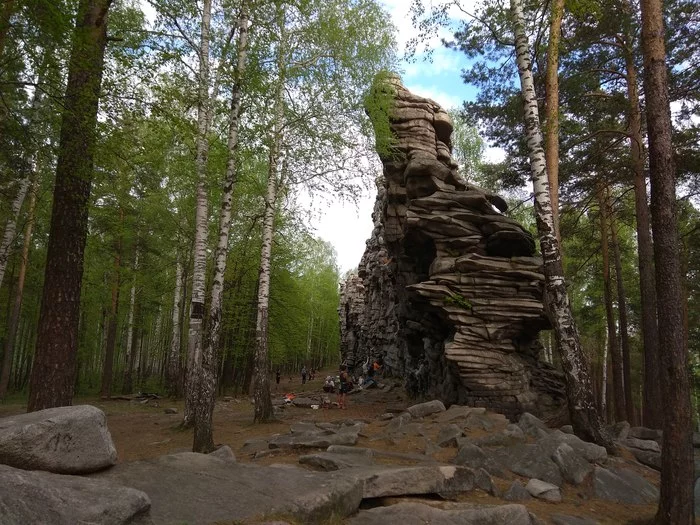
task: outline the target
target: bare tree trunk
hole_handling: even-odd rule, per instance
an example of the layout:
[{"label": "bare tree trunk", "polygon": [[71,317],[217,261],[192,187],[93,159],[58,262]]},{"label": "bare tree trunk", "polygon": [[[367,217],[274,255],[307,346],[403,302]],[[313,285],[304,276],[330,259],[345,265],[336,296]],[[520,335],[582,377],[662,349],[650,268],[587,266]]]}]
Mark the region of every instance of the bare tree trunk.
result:
[{"label": "bare tree trunk", "polygon": [[199,394],[195,411],[195,422],[193,451],[206,453],[213,450],[212,419],[215,401],[217,374],[217,354],[221,330],[222,302],[222,294],[229,248],[228,243],[232,211],[233,192],[237,179],[238,132],[240,119],[242,86],[245,73],[247,52],[248,18],[247,5],[245,0],[242,4],[238,24],[238,43],[236,77],[231,96],[231,108],[229,117],[228,156],[222,196],[217,248],[215,254],[215,262],[211,293],[210,307],[204,337]]},{"label": "bare tree trunk", "polygon": [[11,246],[15,239],[17,223],[26,194],[30,184],[31,172],[28,170],[19,183],[17,192],[11,206],[10,216],[6,224],[2,240],[0,243],[0,287],[2,284],[4,275],[11,252]]},{"label": "bare tree trunk", "polygon": [[28,411],[72,404],[78,337],[79,314],[84,252],[87,230],[88,203],[93,175],[93,157],[95,141],[95,130],[107,35],[107,15],[112,0],[80,0],[70,61],[60,137],[50,232],[37,341],[31,375],[28,407]]},{"label": "bare tree trunk", "polygon": [[134,332],[134,320],[136,293],[136,275],[138,271],[139,263],[139,249],[137,244],[134,260],[133,270],[134,274],[130,291],[130,302],[128,318],[128,324],[126,341],[125,366],[122,387],[122,393],[127,394],[131,393],[133,386],[132,378],[134,361],[133,356],[136,350],[134,346],[133,334]]},{"label": "bare tree trunk", "polygon": [[662,400],[660,392],[660,383],[658,362],[659,348],[659,337],[657,319],[657,306],[653,260],[653,246],[650,231],[650,223],[646,184],[644,150],[641,112],[637,82],[637,73],[630,41],[625,52],[629,116],[630,151],[633,171],[638,255],[644,360],[644,378],[643,425],[652,428],[662,428]]},{"label": "bare tree trunk", "polygon": [[599,183],[596,191],[598,199],[600,214],[601,246],[603,272],[604,296],[608,336],[608,344],[611,358],[614,399],[615,421],[622,421],[626,419],[626,408],[622,357],[617,337],[617,331],[613,303],[613,296],[610,271],[609,240],[609,229],[607,188],[603,183]]},{"label": "bare tree trunk", "polygon": [[[117,241],[116,252],[114,260],[114,272],[111,297],[111,305],[108,323],[106,346],[105,347],[105,359],[103,365],[103,372],[100,396],[106,398],[110,398],[113,379],[113,370],[114,354],[116,343],[117,324],[119,311],[119,301],[121,282],[122,237],[121,239],[121,232]],[[123,209],[120,208],[120,224],[123,223]]]},{"label": "bare tree trunk", "polygon": [[622,354],[622,364],[624,384],[624,391],[626,406],[626,419],[633,427],[636,423],[635,413],[632,392],[630,351],[627,315],[627,303],[622,271],[622,267],[620,249],[614,217],[610,210],[608,214],[611,221],[611,239],[615,263],[615,270],[617,287],[618,307],[618,312],[620,335],[620,343]]},{"label": "bare tree trunk", "polygon": [[25,228],[17,286],[15,293],[13,306],[8,327],[5,350],[3,355],[2,370],[0,377],[0,401],[6,396],[8,389],[15,348],[16,337],[19,324],[23,296],[23,292],[26,275],[30,247],[35,218],[35,211],[39,177],[35,174],[30,193],[30,199],[27,214],[27,223]]},{"label": "bare tree trunk", "polygon": [[559,103],[558,80],[559,49],[561,33],[561,26],[564,12],[565,0],[553,0],[551,10],[550,29],[547,56],[547,64],[545,78],[545,157],[554,226],[557,240],[560,241],[559,223],[558,178],[559,156]]},{"label": "bare tree trunk", "polygon": [[182,300],[183,268],[178,256],[176,263],[176,279],[173,304],[172,319],[172,334],[166,379],[168,395],[172,398],[176,398],[179,392],[180,374],[181,333],[180,314],[180,305]]},{"label": "bare tree trunk", "polygon": [[651,188],[651,207],[657,291],[659,341],[664,343],[659,349],[660,358],[659,363],[661,391],[664,404],[662,461],[659,508],[655,520],[657,524],[690,525],[694,520],[693,492],[694,476],[692,433],[692,416],[687,348],[684,344],[681,275],[679,252],[671,116],[669,99],[662,5],[661,0],[642,0],[642,46],[644,61],[644,87],[647,104],[647,118]]},{"label": "bare tree trunk", "polygon": [[202,333],[204,313],[205,289],[208,203],[207,194],[207,173],[209,118],[209,47],[212,0],[204,0],[203,6],[199,55],[198,106],[198,127],[196,141],[197,200],[195,220],[194,260],[188,343],[188,351],[185,392],[185,405],[183,426],[190,426],[194,424],[195,406],[198,395],[198,386],[202,371]]},{"label": "bare tree trunk", "polygon": [[532,73],[529,46],[525,31],[521,0],[511,0],[518,68],[524,102],[525,121],[535,199],[535,211],[544,265],[545,287],[563,369],[565,373],[568,405],[573,428],[577,435],[585,440],[592,441],[612,450],[615,446],[603,427],[594,401],[586,356],[581,347],[579,336],[573,317],[565,283],[561,256],[555,232],[546,171],[542,136],[540,128],[537,102]]}]

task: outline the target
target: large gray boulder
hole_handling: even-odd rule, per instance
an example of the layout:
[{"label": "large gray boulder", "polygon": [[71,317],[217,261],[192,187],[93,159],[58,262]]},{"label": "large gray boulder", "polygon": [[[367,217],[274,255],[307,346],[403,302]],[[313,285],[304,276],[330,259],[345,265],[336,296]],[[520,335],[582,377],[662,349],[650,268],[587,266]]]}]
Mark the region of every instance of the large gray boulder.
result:
[{"label": "large gray boulder", "polygon": [[349,468],[372,465],[374,463],[372,455],[356,454],[341,454],[326,452],[321,452],[314,454],[306,455],[299,457],[299,463],[313,468],[317,470],[326,471],[332,471]]},{"label": "large gray boulder", "polygon": [[361,482],[363,489],[363,498],[372,498],[392,496],[400,496],[424,494],[432,494],[449,495],[473,490],[475,486],[475,472],[468,467],[425,465],[401,467],[380,466],[364,467],[343,470],[343,475]]},{"label": "large gray boulder", "polygon": [[606,469],[596,465],[593,475],[593,480],[594,496],[600,499],[629,504],[646,504],[657,503],[659,496],[659,491],[655,486],[634,471],[628,469],[616,468]]},{"label": "large gray boulder", "polygon": [[530,478],[536,478],[558,486],[562,486],[563,480],[559,467],[551,458],[551,452],[536,444],[522,444],[493,451],[497,461],[514,473],[523,476]]},{"label": "large gray boulder", "polygon": [[97,408],[89,405],[80,405],[47,409],[35,412],[0,419],[0,463],[27,470],[43,470],[56,473],[71,474],[91,473],[116,464],[117,453],[107,426],[105,414]]},{"label": "large gray boulder", "polygon": [[408,408],[407,411],[411,416],[415,418],[419,418],[427,416],[433,414],[447,411],[442,401],[436,400],[430,401],[414,405]]},{"label": "large gray boulder", "polygon": [[560,443],[551,456],[552,460],[556,463],[564,479],[571,484],[578,485],[582,483],[593,468],[591,464],[576,453],[573,448],[566,443]]},{"label": "large gray boulder", "polygon": [[533,497],[556,503],[562,501],[562,497],[560,489],[555,485],[536,479],[530,479],[525,488]]},{"label": "large gray boulder", "polygon": [[56,474],[38,471],[27,471],[0,464],[0,522],[4,525],[72,525],[79,524],[112,525],[144,525],[153,523],[148,515],[150,504],[148,496],[143,492],[107,481],[97,480],[76,476]]},{"label": "large gray boulder", "polygon": [[361,511],[351,519],[345,522],[349,525],[384,525],[398,523],[405,525],[423,525],[427,523],[434,525],[455,525],[459,524],[480,525],[532,525],[533,522],[525,506],[516,504],[512,504],[496,506],[470,507],[459,509],[442,510],[425,504],[410,502],[406,502]]},{"label": "large gray boulder", "polygon": [[253,520],[269,514],[288,514],[303,523],[323,522],[333,516],[341,518],[355,513],[362,499],[362,483],[341,473],[314,472],[291,466],[269,467],[237,463],[207,455],[188,452],[165,456],[152,460],[119,464],[111,469],[90,476],[94,478],[111,481],[142,490],[151,498],[151,517],[156,525],[163,524],[186,523],[190,525],[208,525],[212,523]]}]

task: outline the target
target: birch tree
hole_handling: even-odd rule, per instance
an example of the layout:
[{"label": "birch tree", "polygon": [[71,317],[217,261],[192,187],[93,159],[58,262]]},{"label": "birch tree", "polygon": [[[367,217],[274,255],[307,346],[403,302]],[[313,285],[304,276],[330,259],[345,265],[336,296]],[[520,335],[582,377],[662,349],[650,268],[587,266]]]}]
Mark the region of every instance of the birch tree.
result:
[{"label": "birch tree", "polygon": [[248,30],[248,2],[244,0],[241,5],[238,26],[237,58],[234,84],[232,90],[227,147],[228,153],[220,210],[218,240],[215,252],[214,268],[208,317],[204,336],[202,366],[199,394],[196,407],[193,451],[206,453],[212,450],[214,446],[212,434],[212,418],[215,398],[217,378],[217,354],[221,331],[222,305],[222,293],[229,249],[228,241],[232,215],[232,200],[238,172],[238,159],[239,127],[241,108],[242,84],[245,78]]},{"label": "birch tree", "polygon": [[555,231],[544,154],[537,102],[531,67],[530,49],[525,31],[521,0],[511,0],[511,11],[515,36],[516,58],[524,105],[524,119],[531,169],[531,177],[535,199],[535,211],[540,245],[544,263],[545,285],[557,343],[565,376],[569,412],[574,430],[582,439],[595,442],[611,450],[615,447],[603,426],[594,401],[587,357],[581,347],[566,288],[561,257]]}]

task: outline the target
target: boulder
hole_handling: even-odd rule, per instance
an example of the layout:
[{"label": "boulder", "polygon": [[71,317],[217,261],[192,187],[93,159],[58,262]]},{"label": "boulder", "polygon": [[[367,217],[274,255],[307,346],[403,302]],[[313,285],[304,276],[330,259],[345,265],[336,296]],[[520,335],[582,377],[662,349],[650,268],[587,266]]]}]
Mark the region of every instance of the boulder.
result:
[{"label": "boulder", "polygon": [[536,479],[530,479],[525,488],[533,497],[556,503],[561,502],[562,498],[560,489],[555,485]]},{"label": "boulder", "polygon": [[630,428],[630,424],[626,421],[621,421],[609,426],[608,429],[613,438],[618,440],[622,440],[627,439],[629,434]]},{"label": "boulder", "polygon": [[532,437],[538,438],[549,433],[550,430],[544,422],[535,416],[525,411],[520,417],[517,424],[524,433]]},{"label": "boulder", "polygon": [[455,405],[450,406],[445,412],[438,413],[436,420],[441,423],[446,423],[454,421],[456,419],[466,419],[469,415],[474,409],[470,407],[461,405]]},{"label": "boulder", "polygon": [[463,466],[467,466],[474,469],[482,468],[491,474],[499,477],[503,477],[504,473],[503,469],[493,457],[478,446],[470,442],[466,439],[459,440],[459,449],[457,454],[452,463]]},{"label": "boulder", "polygon": [[536,478],[558,486],[563,485],[563,479],[559,467],[551,458],[551,452],[535,444],[522,444],[494,451],[495,458],[504,466],[516,474],[530,478]]},{"label": "boulder", "polygon": [[651,440],[646,440],[634,438],[628,438],[620,442],[628,448],[631,448],[651,452],[660,453],[661,449],[657,441]]},{"label": "boulder", "polygon": [[461,428],[454,424],[442,427],[439,432],[437,438],[437,444],[441,447],[457,447],[457,439],[463,435],[463,432]]},{"label": "boulder", "polygon": [[446,411],[444,404],[439,400],[434,400],[414,405],[408,408],[407,411],[411,416],[415,418],[419,418],[424,417],[429,415]]},{"label": "boulder", "polygon": [[380,466],[362,467],[343,470],[343,475],[360,482],[363,487],[363,498],[371,498],[393,496],[402,496],[424,494],[436,494],[448,496],[473,490],[475,486],[475,475],[473,470],[466,467],[430,465],[400,467]]},{"label": "boulder", "polygon": [[630,449],[638,462],[660,472],[661,470],[661,453],[647,451],[636,449]]},{"label": "boulder", "polygon": [[149,517],[150,499],[144,492],[108,481],[96,480],[84,477],[56,474],[39,471],[27,471],[0,464],[0,522],[9,525],[33,524],[40,525],[73,525],[77,524],[124,525],[145,525],[153,523]]},{"label": "boulder", "polygon": [[224,460],[233,462],[237,461],[235,455],[231,448],[227,445],[220,446],[209,454],[212,456]]},{"label": "boulder", "polygon": [[532,499],[532,495],[530,493],[522,484],[519,480],[513,481],[508,490],[504,493],[503,498],[508,501],[524,501]]},{"label": "boulder", "polygon": [[338,454],[327,452],[321,452],[319,453],[301,456],[299,459],[299,464],[307,465],[317,470],[328,471],[332,471],[349,468],[372,465],[374,462],[371,455],[357,454]]},{"label": "boulder", "polygon": [[575,452],[573,448],[566,443],[561,443],[555,450],[552,455],[552,459],[558,466],[564,480],[572,484],[577,485],[581,484],[592,470],[592,465]]},{"label": "boulder", "polygon": [[405,502],[387,506],[383,506],[361,511],[351,519],[347,520],[347,525],[384,525],[398,523],[405,525],[423,525],[427,523],[434,525],[453,525],[457,524],[484,525],[506,524],[511,525],[534,525],[526,506],[514,504],[484,507],[476,507],[467,506],[463,509],[442,510],[422,503]]},{"label": "boulder", "polygon": [[629,469],[615,468],[608,469],[597,466],[594,468],[593,479],[594,496],[600,499],[629,504],[652,504],[658,501],[659,493],[658,489],[652,484],[635,472]]},{"label": "boulder", "polygon": [[662,431],[659,429],[652,429],[644,427],[630,427],[627,438],[632,438],[644,440],[657,440],[661,439],[662,435]]},{"label": "boulder", "polygon": [[47,409],[0,419],[0,463],[28,470],[43,470],[56,473],[73,474],[90,473],[116,464],[117,453],[107,426],[105,414],[97,408],[89,405],[81,405]]},{"label": "boulder", "polygon": [[599,525],[599,522],[594,519],[586,517],[578,516],[573,516],[562,514],[555,514],[551,515],[552,525]]},{"label": "boulder", "polygon": [[313,472],[292,466],[278,468],[231,462],[207,455],[188,452],[165,456],[152,460],[118,464],[111,469],[91,475],[90,483],[100,480],[123,484],[145,492],[151,499],[151,517],[156,524],[186,523],[190,525],[208,525],[215,522],[253,521],[264,515],[277,514],[289,514],[302,523],[322,522],[329,519],[348,516],[356,512],[362,498],[362,484],[342,473]]}]

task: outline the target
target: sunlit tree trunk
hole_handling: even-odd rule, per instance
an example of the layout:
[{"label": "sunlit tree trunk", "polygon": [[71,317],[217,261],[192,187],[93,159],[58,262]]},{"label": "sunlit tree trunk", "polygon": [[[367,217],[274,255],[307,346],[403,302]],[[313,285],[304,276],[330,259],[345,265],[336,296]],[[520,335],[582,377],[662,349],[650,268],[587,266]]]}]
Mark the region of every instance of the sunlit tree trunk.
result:
[{"label": "sunlit tree trunk", "polygon": [[655,520],[657,524],[690,525],[694,520],[693,496],[694,476],[692,433],[692,417],[687,349],[684,344],[681,270],[679,252],[671,117],[664,36],[663,8],[661,0],[642,0],[642,46],[644,61],[644,85],[648,133],[651,188],[651,210],[655,260],[659,339],[659,363],[661,392],[664,405],[663,416],[663,438],[659,509]]},{"label": "sunlit tree trunk", "polygon": [[2,367],[0,377],[0,401],[6,396],[8,390],[11,370],[14,356],[18,329],[21,311],[22,301],[32,235],[35,219],[35,211],[39,177],[35,173],[30,192],[30,198],[27,213],[27,222],[25,227],[18,279],[11,313],[7,332],[5,350],[3,356]]},{"label": "sunlit tree trunk", "polygon": [[133,382],[132,378],[134,361],[133,356],[135,352],[133,332],[134,334],[134,321],[136,298],[136,276],[139,266],[139,249],[137,244],[134,258],[132,283],[130,291],[129,314],[128,312],[127,330],[124,374],[122,386],[122,393],[127,394],[131,393],[133,386]]},{"label": "sunlit tree trunk", "polygon": [[632,391],[631,371],[630,346],[628,330],[627,309],[627,300],[623,277],[620,249],[614,215],[610,210],[608,214],[610,220],[611,242],[613,249],[617,290],[618,306],[618,313],[620,336],[620,340],[624,386],[624,392],[626,407],[626,419],[630,424],[634,426],[636,422]]},{"label": "sunlit tree trunk", "polygon": [[607,188],[604,183],[598,183],[596,190],[600,213],[601,250],[603,273],[604,297],[608,337],[608,345],[611,358],[614,410],[616,422],[626,420],[626,410],[622,356],[617,336],[617,330],[614,309],[614,304],[610,270],[609,239],[609,226]]},{"label": "sunlit tree trunk", "polygon": [[[658,365],[659,339],[657,319],[657,306],[653,259],[653,247],[650,229],[649,207],[647,197],[644,150],[644,141],[642,133],[642,120],[637,81],[637,73],[631,48],[627,47],[625,54],[629,116],[630,151],[633,173],[640,291],[644,361],[644,374],[643,425],[653,428],[660,428],[662,424],[662,401],[660,391],[659,369]],[[626,45],[631,46],[630,41]]]},{"label": "sunlit tree trunk", "polygon": [[50,231],[36,348],[31,374],[28,405],[28,411],[72,404],[74,389],[82,274],[87,227],[88,206],[93,175],[93,160],[97,114],[107,36],[107,15],[112,0],[80,0],[68,73],[68,79],[63,108]]},{"label": "sunlit tree trunk", "polygon": [[188,427],[194,423],[194,413],[198,392],[198,385],[202,372],[202,334],[205,305],[206,252],[208,207],[207,188],[207,173],[209,117],[209,49],[211,14],[211,0],[204,0],[203,6],[199,55],[198,102],[198,125],[196,141],[196,161],[197,183],[194,252],[194,264],[192,278],[192,292],[191,296],[185,393],[185,405],[183,425]]},{"label": "sunlit tree trunk", "polygon": [[244,78],[247,52],[248,18],[247,6],[245,0],[241,6],[238,27],[238,42],[236,80],[232,90],[228,140],[228,156],[222,196],[217,246],[215,254],[215,262],[211,293],[210,309],[205,331],[202,361],[202,375],[200,379],[200,390],[196,408],[193,451],[206,453],[212,450],[214,446],[212,431],[212,418],[215,400],[217,373],[217,353],[221,331],[222,303],[222,295],[228,255],[228,243],[232,212],[232,199],[238,173],[238,134],[240,118],[242,83]]},{"label": "sunlit tree trunk", "polygon": [[557,240],[560,240],[559,225],[559,202],[558,198],[559,186],[558,179],[559,157],[559,90],[558,79],[559,49],[561,33],[561,26],[564,12],[565,0],[553,0],[551,5],[550,28],[547,55],[547,64],[545,76],[545,157],[554,226]]},{"label": "sunlit tree trunk", "polygon": [[282,151],[284,115],[284,98],[285,18],[283,8],[278,15],[280,31],[280,41],[278,45],[277,56],[278,79],[276,89],[272,138],[269,154],[268,175],[264,217],[263,221],[261,258],[258,283],[258,292],[254,364],[254,421],[260,423],[269,421],[272,416],[272,407],[270,393],[268,342],[268,316],[270,277],[270,264],[272,244],[274,233],[274,221],[276,212],[277,184],[283,162],[281,158]]},{"label": "sunlit tree trunk", "polygon": [[183,268],[179,256],[176,262],[176,276],[172,316],[172,336],[170,344],[166,382],[168,394],[171,398],[176,398],[179,392],[180,374],[181,331],[180,316],[180,305],[183,300],[182,296],[183,280]]},{"label": "sunlit tree trunk", "polygon": [[614,445],[604,429],[595,404],[586,356],[581,347],[579,336],[573,317],[564,279],[561,255],[555,233],[543,147],[543,141],[539,120],[538,108],[531,67],[531,58],[526,34],[521,0],[510,0],[514,25],[516,56],[524,103],[525,123],[535,199],[535,212],[544,266],[546,295],[548,299],[558,347],[566,380],[568,407],[574,431],[582,438],[613,449]]}]

